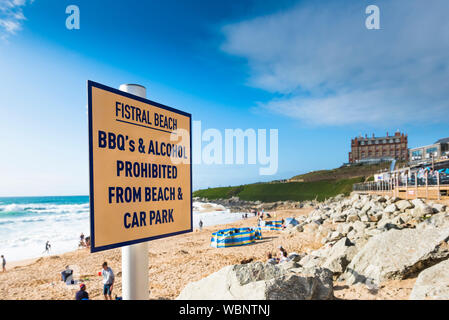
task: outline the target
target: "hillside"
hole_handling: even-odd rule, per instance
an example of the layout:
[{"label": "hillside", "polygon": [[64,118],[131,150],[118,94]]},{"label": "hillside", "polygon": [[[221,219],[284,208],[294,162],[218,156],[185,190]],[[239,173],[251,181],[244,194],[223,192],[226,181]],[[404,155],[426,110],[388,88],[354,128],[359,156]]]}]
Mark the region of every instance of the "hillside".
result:
[{"label": "hillside", "polygon": [[194,197],[206,198],[210,200],[219,199],[227,199],[237,195],[241,200],[269,202],[290,200],[297,201],[301,201],[317,199],[318,201],[322,201],[326,199],[342,193],[348,195],[352,190],[352,184],[362,182],[376,173],[389,167],[391,163],[384,163],[373,165],[362,165],[347,167],[342,167],[330,170],[321,170],[295,176],[286,182],[278,182],[260,183],[237,186],[211,188],[195,191],[193,194]]},{"label": "hillside", "polygon": [[206,198],[212,200],[221,198],[224,199],[236,196],[243,200],[254,201],[271,202],[288,200],[301,201],[317,199],[318,201],[322,201],[326,199],[337,195],[341,193],[348,194],[352,191],[352,184],[362,182],[365,178],[353,178],[351,179],[344,179],[336,181],[329,180],[325,180],[313,182],[299,182],[277,183],[264,183],[254,184],[232,187],[213,188],[195,191],[193,196]]},{"label": "hillside", "polygon": [[290,179],[290,181],[302,181],[306,182],[328,180],[336,180],[353,178],[358,177],[369,177],[382,170],[389,169],[390,165],[390,162],[385,162],[385,163],[370,165],[353,165],[349,167],[341,167],[336,169],[315,171],[305,174],[295,176]]}]

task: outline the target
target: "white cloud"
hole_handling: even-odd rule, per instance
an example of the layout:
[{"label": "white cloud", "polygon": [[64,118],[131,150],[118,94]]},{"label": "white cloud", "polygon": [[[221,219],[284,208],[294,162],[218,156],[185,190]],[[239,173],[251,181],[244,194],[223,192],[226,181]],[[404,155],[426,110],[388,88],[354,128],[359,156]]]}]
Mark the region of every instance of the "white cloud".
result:
[{"label": "white cloud", "polygon": [[222,46],[223,51],[246,59],[251,73],[247,84],[273,93],[279,97],[267,103],[259,103],[262,108],[298,119],[308,123],[324,125],[344,125],[354,123],[368,123],[375,124],[388,122],[441,121],[446,119],[449,112],[449,22],[447,18],[449,0],[417,1],[397,0],[393,1],[375,1],[380,8],[381,30],[366,30],[365,25],[365,8],[368,3],[341,1],[324,4],[316,2],[303,3],[286,11],[224,26],[223,31],[226,39]]},{"label": "white cloud", "polygon": [[11,35],[15,34],[22,29],[22,23],[26,18],[23,13],[23,7],[29,3],[33,3],[35,0],[0,0],[0,38],[7,39]]}]

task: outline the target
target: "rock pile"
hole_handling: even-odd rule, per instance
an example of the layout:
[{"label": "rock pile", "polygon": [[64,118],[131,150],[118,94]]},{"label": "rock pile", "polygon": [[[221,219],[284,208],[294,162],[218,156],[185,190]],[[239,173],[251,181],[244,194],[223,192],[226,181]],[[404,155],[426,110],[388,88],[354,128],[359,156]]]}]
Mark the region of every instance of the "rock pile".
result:
[{"label": "rock pile", "polygon": [[324,267],[330,269],[339,280],[345,280],[349,284],[360,282],[370,283],[375,285],[387,279],[402,279],[416,275],[422,270],[439,262],[449,257],[449,251],[445,245],[449,239],[449,208],[442,204],[427,202],[420,199],[409,200],[401,200],[394,197],[356,194],[350,197],[331,199],[322,204],[307,216],[297,217],[301,222],[296,230],[303,229],[303,232],[315,232],[317,238],[323,243],[323,247],[310,253],[298,263],[303,266],[314,267]]},{"label": "rock pile", "polygon": [[350,197],[338,196],[320,203],[307,203],[315,209],[309,214],[295,217],[299,225],[287,227],[284,232],[292,233],[303,232],[313,234],[323,245],[320,249],[301,254],[293,261],[279,265],[269,265],[258,262],[253,264],[229,266],[212,275],[195,283],[188,284],[178,299],[210,299],[208,292],[217,292],[216,299],[332,299],[332,280],[345,281],[350,285],[360,282],[376,287],[383,281],[391,279],[404,279],[419,276],[410,298],[415,299],[425,299],[448,298],[449,279],[445,273],[448,267],[449,251],[449,209],[446,205],[418,199],[408,201],[394,197],[352,193]]},{"label": "rock pile", "polygon": [[300,216],[295,219],[301,221],[300,226],[305,230],[316,231],[317,238],[321,239],[323,244],[332,244],[345,237],[355,244],[359,242],[363,243],[371,237],[382,233],[392,229],[400,230],[410,228],[414,228],[419,224],[437,214],[444,215],[448,212],[448,208],[444,205],[433,203],[427,203],[420,199],[409,200],[401,200],[395,197],[354,194],[350,197],[346,198],[339,197],[328,200],[320,205],[307,216]]},{"label": "rock pile", "polygon": [[176,300],[207,300],[211,299],[222,300],[326,300],[333,299],[333,287],[332,274],[329,270],[321,268],[309,269],[298,268],[298,265],[293,262],[283,265],[274,265],[266,263],[258,262],[240,265],[234,265],[225,267],[218,271],[199,281],[191,283],[186,286]]}]

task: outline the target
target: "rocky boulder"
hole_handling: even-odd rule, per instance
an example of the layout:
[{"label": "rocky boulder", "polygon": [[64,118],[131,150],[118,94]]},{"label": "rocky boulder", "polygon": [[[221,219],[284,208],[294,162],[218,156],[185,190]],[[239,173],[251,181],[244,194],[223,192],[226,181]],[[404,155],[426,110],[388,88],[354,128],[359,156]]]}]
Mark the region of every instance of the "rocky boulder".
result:
[{"label": "rocky boulder", "polygon": [[421,272],[418,277],[416,281],[410,296],[409,299],[414,300],[425,300],[429,299],[434,300],[449,300],[449,260],[445,260]]},{"label": "rocky boulder", "polygon": [[397,201],[395,204],[399,210],[404,211],[408,209],[411,209],[415,206],[408,201],[406,200],[399,200],[401,201]]},{"label": "rocky boulder", "polygon": [[398,210],[397,206],[395,206],[397,205],[393,203],[393,204],[388,205],[384,210],[384,212],[391,213],[392,213]]},{"label": "rocky boulder", "polygon": [[182,291],[176,300],[208,300],[212,299],[221,300],[324,300],[333,299],[333,289],[332,272],[326,269],[318,268],[306,270],[298,269],[294,269],[288,270],[277,265],[272,265],[258,262],[248,264],[227,266],[203,279],[196,282],[189,283]]},{"label": "rocky boulder", "polygon": [[411,214],[416,218],[419,218],[428,214],[433,214],[434,212],[432,207],[426,204],[423,200],[419,199],[415,199],[411,201],[413,203],[414,207],[415,208],[411,210]]},{"label": "rocky boulder", "polygon": [[356,254],[357,250],[356,246],[350,242],[348,238],[343,238],[340,240],[331,247],[324,261],[321,266],[330,270],[334,273],[334,276],[337,276],[344,272],[347,266]]},{"label": "rocky boulder", "polygon": [[373,236],[363,248],[352,260],[347,267],[343,278],[346,279],[348,284],[367,281],[379,284],[382,281],[389,279],[403,279],[415,275],[420,271],[439,262],[449,256],[449,250],[447,244],[449,237],[449,228],[434,228],[430,227],[423,229],[416,229],[390,230],[377,235]]},{"label": "rocky boulder", "polygon": [[449,214],[442,212],[444,213],[439,213],[434,215],[428,219],[425,220],[419,224],[418,223],[417,229],[434,228],[441,228],[448,227],[449,229]]},{"label": "rocky boulder", "polygon": [[432,203],[432,208],[433,208],[435,212],[442,212],[446,211],[447,206],[443,204],[435,203],[433,205]]}]

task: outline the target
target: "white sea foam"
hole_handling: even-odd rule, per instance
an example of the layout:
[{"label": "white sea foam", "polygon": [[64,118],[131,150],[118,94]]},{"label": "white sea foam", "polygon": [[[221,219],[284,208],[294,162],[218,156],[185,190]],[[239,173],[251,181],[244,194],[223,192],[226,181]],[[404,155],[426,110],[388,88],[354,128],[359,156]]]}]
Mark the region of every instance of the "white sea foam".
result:
[{"label": "white sea foam", "polygon": [[40,212],[56,213],[75,212],[89,211],[89,203],[81,204],[41,204],[37,203],[19,204],[11,203],[13,204],[0,205],[0,212],[20,212],[24,211],[35,212],[39,213]]},{"label": "white sea foam", "polygon": [[[0,204],[0,254],[4,254],[8,262],[44,256],[45,242],[49,241],[51,245],[51,254],[59,254],[77,249],[81,232],[86,236],[90,234],[89,211],[89,203],[75,204],[39,203]],[[198,228],[200,219],[205,226],[229,223],[241,219],[243,213],[232,213],[227,209],[216,204],[195,202],[193,206],[193,227]]]}]

